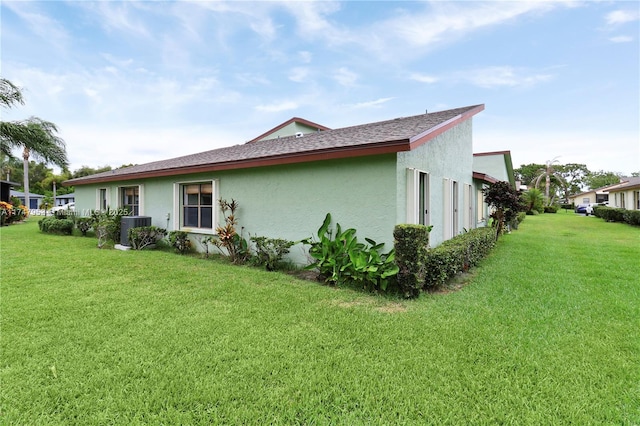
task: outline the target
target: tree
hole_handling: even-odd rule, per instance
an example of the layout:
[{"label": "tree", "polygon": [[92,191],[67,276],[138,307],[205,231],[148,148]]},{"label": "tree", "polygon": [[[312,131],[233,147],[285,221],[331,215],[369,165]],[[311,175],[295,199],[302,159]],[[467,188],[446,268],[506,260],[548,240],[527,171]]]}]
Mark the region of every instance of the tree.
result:
[{"label": "tree", "polygon": [[[25,120],[6,122],[0,120],[0,152],[12,158],[12,151],[17,148],[22,149],[24,179],[25,205],[29,206],[29,160],[31,155],[42,160],[46,163],[52,163],[66,169],[68,163],[64,141],[55,134],[59,132],[55,124],[36,117],[31,117]],[[24,104],[24,100],[20,89],[7,79],[0,78],[0,105],[5,108],[10,108],[16,104]]]},{"label": "tree", "polygon": [[525,207],[525,211],[529,212],[534,210],[540,213],[544,213],[544,198],[542,193],[539,189],[535,188],[531,188],[522,194],[522,199],[524,203]]},{"label": "tree", "polygon": [[601,171],[591,173],[585,178],[586,183],[590,189],[595,189],[619,183],[621,181],[619,173]]},{"label": "tree", "polygon": [[73,177],[71,178],[78,178],[87,176],[103,172],[112,170],[112,167],[108,165],[100,168],[94,168],[87,166],[83,166],[79,169],[75,170],[71,176]]},{"label": "tree", "polygon": [[496,233],[496,241],[502,233],[505,224],[510,222],[516,217],[518,212],[523,211],[524,207],[520,198],[520,193],[511,186],[509,182],[503,181],[498,181],[487,188],[483,189],[485,200],[489,206],[495,209],[491,216],[495,219]]},{"label": "tree", "polygon": [[563,186],[563,199],[568,200],[570,196],[580,193],[585,185],[585,180],[590,172],[585,164],[570,163],[556,166],[556,170],[562,177],[564,185]]},{"label": "tree", "polygon": [[533,185],[533,182],[538,175],[540,171],[544,168],[544,164],[531,163],[522,165],[518,168],[514,169],[514,176],[516,181],[520,181],[525,185]]},{"label": "tree", "polygon": [[539,172],[534,181],[534,186],[537,188],[543,177],[545,180],[545,198],[548,205],[552,205],[552,199],[550,196],[551,178],[553,177],[557,179],[561,184],[564,183],[562,176],[556,170],[554,164],[558,162],[557,157],[552,160],[548,160],[543,168]]}]

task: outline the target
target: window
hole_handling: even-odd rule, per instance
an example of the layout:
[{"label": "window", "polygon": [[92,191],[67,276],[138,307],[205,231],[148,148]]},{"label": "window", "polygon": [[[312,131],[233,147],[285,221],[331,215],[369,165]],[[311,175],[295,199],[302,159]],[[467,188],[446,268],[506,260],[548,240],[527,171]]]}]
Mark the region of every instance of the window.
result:
[{"label": "window", "polygon": [[414,224],[420,224],[429,226],[430,222],[429,209],[429,174],[419,170],[409,168],[407,171],[407,223]]},{"label": "window", "polygon": [[124,187],[120,188],[120,208],[127,211],[134,216],[138,216],[140,213],[140,191],[139,186],[134,186],[130,187]]},{"label": "window", "polygon": [[464,184],[464,211],[463,213],[464,217],[464,221],[465,227],[469,230],[474,228],[473,217],[473,197],[472,186],[468,184]]},{"label": "window", "polygon": [[98,190],[97,209],[100,210],[107,210],[108,206],[108,192],[107,188],[99,188]]},{"label": "window", "polygon": [[204,229],[213,229],[213,182],[204,182],[202,183],[190,183],[180,185],[181,197],[181,227],[197,228]]},{"label": "window", "polygon": [[640,210],[640,191],[634,191],[633,195],[634,199],[634,209],[636,210]]},{"label": "window", "polygon": [[477,222],[483,222],[485,219],[485,207],[484,194],[482,190],[483,189],[478,189],[476,197],[477,197],[476,202],[476,214],[477,212],[476,218]]},{"label": "window", "polygon": [[450,179],[445,178],[443,181],[444,185],[443,191],[444,199],[443,211],[444,213],[443,235],[445,240],[452,238],[458,233],[458,182]]}]

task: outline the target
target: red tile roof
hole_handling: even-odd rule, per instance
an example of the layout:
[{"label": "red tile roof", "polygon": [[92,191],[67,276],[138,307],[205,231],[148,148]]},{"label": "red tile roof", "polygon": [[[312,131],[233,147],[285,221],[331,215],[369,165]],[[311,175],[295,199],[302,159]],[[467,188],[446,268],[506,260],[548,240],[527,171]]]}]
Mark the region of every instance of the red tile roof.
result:
[{"label": "red tile roof", "polygon": [[484,105],[476,105],[466,107],[331,130],[322,131],[298,137],[292,136],[226,147],[185,156],[118,169],[66,181],[64,185],[79,185],[103,182],[185,174],[283,164],[287,164],[322,160],[408,151],[427,142],[452,127],[470,118],[484,109]]}]

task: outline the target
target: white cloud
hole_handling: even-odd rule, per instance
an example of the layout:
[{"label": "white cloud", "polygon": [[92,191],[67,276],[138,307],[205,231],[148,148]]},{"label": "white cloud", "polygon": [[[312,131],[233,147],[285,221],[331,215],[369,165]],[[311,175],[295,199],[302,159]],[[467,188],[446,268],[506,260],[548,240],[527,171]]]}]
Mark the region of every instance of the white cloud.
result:
[{"label": "white cloud", "polygon": [[70,37],[63,25],[59,22],[44,13],[37,8],[37,3],[31,2],[3,2],[3,6],[8,8],[25,22],[31,31],[47,43],[59,49],[63,49],[68,44]]},{"label": "white cloud", "polygon": [[358,109],[365,108],[375,108],[380,106],[394,99],[393,97],[389,97],[385,98],[382,98],[372,101],[357,103],[352,106],[352,108]]},{"label": "white cloud", "polygon": [[[380,56],[390,60],[399,55],[410,56],[422,53],[414,49],[433,50],[451,43],[464,36],[480,29],[503,24],[528,14],[546,12],[560,5],[571,5],[573,2],[427,2],[423,11],[400,11],[394,16],[384,21],[373,24],[366,37],[360,39],[359,43],[366,49],[374,49]],[[384,38],[378,37],[374,34],[384,34]]]},{"label": "white cloud", "polygon": [[627,36],[617,36],[609,38],[610,41],[616,43],[624,43],[631,42],[635,39],[633,37]]},{"label": "white cloud", "polygon": [[270,112],[268,113],[297,109],[299,106],[297,102],[291,101],[280,101],[282,102],[271,103],[273,104],[260,105],[256,106],[255,109],[262,112]]},{"label": "white cloud", "polygon": [[436,77],[428,75],[416,73],[415,73],[410,76],[412,80],[424,83],[432,84],[438,82],[440,79]]},{"label": "white cloud", "polygon": [[299,83],[300,83],[304,82],[307,78],[310,72],[308,68],[306,67],[296,67],[292,69],[291,69],[288,76],[289,80]]},{"label": "white cloud", "polygon": [[485,88],[504,87],[528,87],[551,80],[553,76],[549,74],[532,73],[525,69],[517,68],[506,66],[493,66],[495,67],[480,68],[462,72],[455,73],[454,78],[458,80],[466,81],[474,85]]},{"label": "white cloud", "polygon": [[87,8],[98,15],[95,19],[109,32],[123,32],[128,34],[146,38],[150,38],[151,31],[146,26],[144,22],[139,18],[140,14],[132,13],[132,9],[135,13],[140,9],[144,9],[148,13],[152,10],[144,7],[142,2],[80,2],[79,1],[78,6]]},{"label": "white cloud", "polygon": [[605,17],[605,20],[608,25],[618,25],[626,23],[635,21],[640,19],[640,12],[637,10],[619,10],[608,13]]},{"label": "white cloud", "polygon": [[353,86],[359,78],[357,74],[351,71],[347,67],[342,67],[334,73],[333,77],[337,82],[343,86]]}]

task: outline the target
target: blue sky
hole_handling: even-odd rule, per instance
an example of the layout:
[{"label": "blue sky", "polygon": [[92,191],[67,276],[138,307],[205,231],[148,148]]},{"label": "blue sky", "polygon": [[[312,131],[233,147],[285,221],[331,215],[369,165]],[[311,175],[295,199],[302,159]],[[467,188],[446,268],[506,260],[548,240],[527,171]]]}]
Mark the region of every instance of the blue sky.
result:
[{"label": "blue sky", "polygon": [[94,167],[159,160],[245,142],[296,115],[331,128],[335,128],[483,103],[486,110],[474,117],[474,152],[511,150],[514,166],[557,158],[562,163],[584,163],[591,169],[629,173],[640,170],[640,3],[635,1],[387,2],[270,2],[66,1],[20,2],[1,1],[1,75],[24,88],[26,105],[3,112],[3,120],[26,118],[32,114],[56,123],[65,139],[72,170],[84,165]]}]

